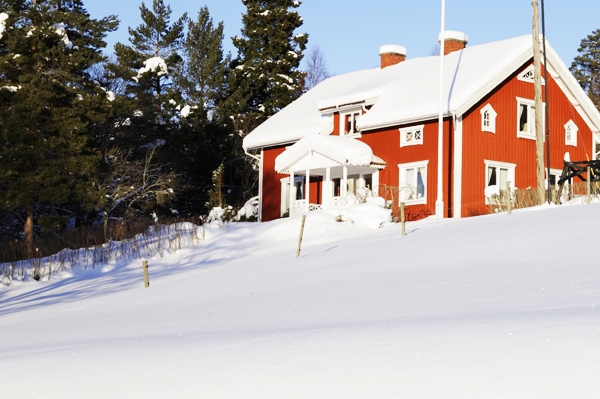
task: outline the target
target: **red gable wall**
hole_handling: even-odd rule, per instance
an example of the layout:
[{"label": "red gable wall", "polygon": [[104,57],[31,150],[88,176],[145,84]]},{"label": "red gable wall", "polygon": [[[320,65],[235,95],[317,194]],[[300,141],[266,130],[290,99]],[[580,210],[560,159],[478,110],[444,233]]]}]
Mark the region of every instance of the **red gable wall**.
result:
[{"label": "red gable wall", "polygon": [[[461,212],[463,217],[480,214],[484,205],[484,190],[486,186],[486,172],[484,160],[490,160],[517,164],[515,171],[515,186],[520,189],[537,186],[535,151],[535,140],[517,137],[517,97],[534,100],[534,84],[516,79],[531,63],[529,62],[474,107],[463,119],[463,158],[462,205]],[[585,160],[587,153],[593,159],[592,133],[551,76],[548,73],[549,101],[548,102],[551,152],[551,169],[562,169],[565,151],[569,151],[572,160]],[[481,132],[481,111],[489,102],[497,113],[496,122],[496,133]],[[579,128],[577,147],[565,145],[564,125],[572,119]],[[543,86],[542,100],[545,101],[546,86]],[[544,143],[544,161],[546,161],[545,147]]]}]

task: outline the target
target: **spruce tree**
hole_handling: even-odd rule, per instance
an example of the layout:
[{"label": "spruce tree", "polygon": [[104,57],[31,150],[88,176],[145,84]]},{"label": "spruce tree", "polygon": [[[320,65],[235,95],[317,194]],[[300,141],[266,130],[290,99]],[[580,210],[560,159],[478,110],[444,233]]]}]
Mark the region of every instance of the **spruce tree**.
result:
[{"label": "spruce tree", "polygon": [[294,33],[302,24],[302,17],[294,10],[301,5],[298,0],[241,0],[248,10],[242,17],[242,37],[233,37],[233,43],[239,52],[233,64],[234,85],[236,89],[232,100],[243,107],[242,113],[254,112],[266,117],[271,116],[293,101],[302,89],[302,72],[298,70],[308,39],[308,35]]},{"label": "spruce tree", "polygon": [[177,205],[180,212],[197,213],[204,211],[203,207],[208,197],[208,189],[211,185],[211,173],[230,153],[229,129],[225,126],[228,122],[219,110],[226,96],[228,70],[231,56],[223,53],[223,23],[214,24],[207,7],[203,7],[199,10],[196,20],[190,19],[187,23],[187,31],[183,46],[183,61],[174,75],[174,92],[179,93],[179,97],[173,96],[174,101],[171,105],[175,109],[179,125],[178,138],[175,144],[178,157],[182,180],[180,200]]},{"label": "spruce tree", "polygon": [[597,29],[581,41],[578,51],[579,55],[575,57],[570,69],[573,74],[581,86],[586,92],[598,109],[600,109],[600,29]]},{"label": "spruce tree", "polygon": [[225,184],[230,186],[238,193],[238,201],[246,200],[255,195],[258,181],[257,171],[258,167],[255,160],[245,155],[242,145],[243,137],[265,120],[279,111],[301,95],[304,85],[303,81],[304,73],[298,69],[308,40],[307,33],[294,33],[302,24],[302,18],[295,10],[302,4],[296,0],[241,0],[248,10],[242,17],[242,37],[232,38],[238,54],[231,64],[230,90],[225,106],[230,119],[232,150],[231,161],[225,164]]},{"label": "spruce tree", "polygon": [[116,29],[118,22],[115,15],[98,20],[90,18],[81,0],[2,0],[0,6],[3,29],[0,38],[0,159],[2,163],[0,170],[0,209],[25,212],[24,237],[31,250],[34,228],[34,216],[43,225],[44,219],[52,225],[52,214],[47,214],[53,207],[74,202],[88,209],[98,208],[102,201],[102,193],[92,186],[93,178],[100,156],[91,139],[95,129],[104,122],[110,111],[110,102],[106,93],[89,77],[88,69],[103,60],[102,50],[106,33]]}]

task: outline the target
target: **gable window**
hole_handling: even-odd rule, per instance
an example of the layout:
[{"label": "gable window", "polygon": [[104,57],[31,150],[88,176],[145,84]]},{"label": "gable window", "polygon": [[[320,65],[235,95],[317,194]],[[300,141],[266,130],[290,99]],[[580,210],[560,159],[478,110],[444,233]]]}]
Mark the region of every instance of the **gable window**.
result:
[{"label": "gable window", "polygon": [[400,147],[408,146],[413,145],[422,145],[424,136],[423,131],[424,125],[415,126],[406,128],[399,129],[400,133]]},{"label": "gable window", "polygon": [[481,127],[482,131],[487,132],[496,133],[496,118],[497,114],[491,105],[492,104],[488,104],[481,109]]},{"label": "gable window", "polygon": [[359,131],[356,124],[361,115],[361,110],[345,113],[340,114],[340,136],[348,135],[357,134]]},{"label": "gable window", "polygon": [[565,143],[566,145],[577,146],[577,138],[578,128],[576,124],[571,120],[564,125],[565,131]]},{"label": "gable window", "polygon": [[427,204],[427,169],[428,161],[421,161],[412,163],[399,164],[399,176],[400,200],[408,205],[417,204]]},{"label": "gable window", "polygon": [[[536,136],[535,127],[535,104],[534,100],[525,99],[517,97],[517,137],[531,139],[535,140]],[[544,118],[542,118],[542,122],[544,125]],[[543,109],[545,109],[545,104],[543,104]]]},{"label": "gable window", "polygon": [[485,174],[486,178],[485,187],[485,194],[486,198],[492,197],[494,195],[499,195],[501,192],[506,190],[507,184],[509,181],[511,190],[515,188],[515,170],[516,164],[494,161],[485,160]]}]

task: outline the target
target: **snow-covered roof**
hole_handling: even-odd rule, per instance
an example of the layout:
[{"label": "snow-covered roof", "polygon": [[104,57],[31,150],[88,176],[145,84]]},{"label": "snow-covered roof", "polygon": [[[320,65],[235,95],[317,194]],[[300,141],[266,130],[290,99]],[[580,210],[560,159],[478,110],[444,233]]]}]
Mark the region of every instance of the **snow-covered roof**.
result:
[{"label": "snow-covered roof", "polygon": [[323,157],[338,165],[370,166],[373,161],[379,166],[383,161],[379,158],[374,156],[371,147],[363,142],[346,137],[338,136],[310,135],[301,139],[293,145],[289,147],[275,159],[275,170],[279,173],[287,173],[304,158],[314,156]]},{"label": "snow-covered roof", "polygon": [[[358,121],[356,126],[363,131],[437,118],[439,111],[440,86],[439,55],[412,59],[382,69],[378,68],[359,71],[332,77],[322,82],[262,124],[245,137],[243,145],[248,149],[290,143],[312,134],[332,134],[332,113],[339,107],[352,104],[374,104]],[[444,84],[443,109],[446,116],[455,113],[459,115],[467,111],[502,82],[533,57],[533,46],[531,34],[514,38],[470,47],[446,55],[444,59]],[[600,115],[553,49],[546,43],[549,70],[572,101],[581,105],[577,109],[595,131],[600,130]]]}]

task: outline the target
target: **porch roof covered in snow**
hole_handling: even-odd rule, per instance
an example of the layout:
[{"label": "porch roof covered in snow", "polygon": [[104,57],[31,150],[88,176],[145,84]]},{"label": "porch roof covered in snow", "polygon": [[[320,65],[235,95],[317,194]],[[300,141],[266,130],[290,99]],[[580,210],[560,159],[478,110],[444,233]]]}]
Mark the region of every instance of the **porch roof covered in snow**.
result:
[{"label": "porch roof covered in snow", "polygon": [[382,159],[374,155],[370,146],[360,141],[347,137],[315,135],[311,135],[303,138],[289,147],[275,159],[275,170],[279,173],[287,173],[306,170],[340,166],[353,166],[380,169],[385,168],[386,164]]}]

